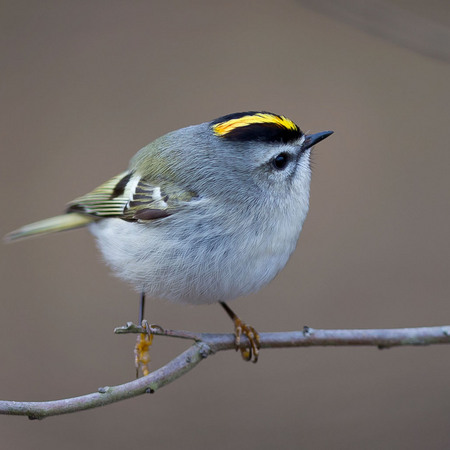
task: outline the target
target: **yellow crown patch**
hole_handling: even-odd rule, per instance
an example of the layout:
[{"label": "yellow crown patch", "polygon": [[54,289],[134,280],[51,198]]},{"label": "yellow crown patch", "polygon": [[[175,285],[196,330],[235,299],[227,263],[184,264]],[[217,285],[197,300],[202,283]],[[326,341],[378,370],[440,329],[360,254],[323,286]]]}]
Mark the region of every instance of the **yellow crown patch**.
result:
[{"label": "yellow crown patch", "polygon": [[286,117],[277,115],[271,113],[259,112],[261,113],[248,114],[237,118],[233,118],[216,124],[213,127],[214,134],[218,136],[225,136],[238,128],[256,124],[265,125],[271,125],[290,131],[298,132],[299,130],[296,124]]}]

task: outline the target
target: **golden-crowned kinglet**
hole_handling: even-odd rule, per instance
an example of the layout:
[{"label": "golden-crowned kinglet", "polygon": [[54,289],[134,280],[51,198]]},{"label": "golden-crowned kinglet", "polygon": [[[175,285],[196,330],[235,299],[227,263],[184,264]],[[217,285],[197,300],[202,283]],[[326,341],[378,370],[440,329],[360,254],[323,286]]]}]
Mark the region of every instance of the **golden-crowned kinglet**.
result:
[{"label": "golden-crowned kinglet", "polygon": [[116,275],[129,282],[141,293],[182,303],[197,304],[221,302],[229,314],[233,314],[223,302],[254,292],[273,279],[284,266],[294,249],[308,211],[311,172],[310,167],[310,148],[333,133],[329,131],[306,135],[292,121],[281,115],[254,111],[231,114],[212,121],[170,132],[143,148],[132,158],[128,170],[116,176],[89,193],[69,203],[66,214],[24,226],[5,237],[10,240],[76,228],[88,225],[96,239],[104,258]]}]

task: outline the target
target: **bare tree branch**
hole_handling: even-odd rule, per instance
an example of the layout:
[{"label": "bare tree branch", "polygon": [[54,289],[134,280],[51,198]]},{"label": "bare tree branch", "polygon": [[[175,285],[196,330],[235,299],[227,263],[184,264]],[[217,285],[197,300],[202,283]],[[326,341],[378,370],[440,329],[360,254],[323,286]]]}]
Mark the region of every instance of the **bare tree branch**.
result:
[{"label": "bare tree branch", "polygon": [[[193,333],[184,331],[165,330],[159,327],[152,327],[152,334],[188,339],[196,341],[192,346],[164,366],[146,376],[121,385],[111,387],[107,386],[99,388],[98,392],[76,397],[54,401],[40,402],[28,402],[0,401],[0,414],[17,415],[24,415],[32,419],[42,419],[49,416],[65,414],[102,406],[137,396],[146,393],[152,393],[180,377],[192,369],[203,359],[219,351],[235,349],[234,334],[224,334]],[[260,333],[261,343],[261,348],[276,348],[322,346],[375,346],[379,348],[388,348],[396,346],[425,345],[450,343],[450,326],[392,329],[377,329],[365,330],[361,329],[345,330],[323,330],[306,327],[301,331],[264,333]],[[129,322],[126,327],[117,328],[115,332],[119,334],[126,333],[140,333],[145,330]],[[247,344],[244,337],[241,344],[244,348]]]}]

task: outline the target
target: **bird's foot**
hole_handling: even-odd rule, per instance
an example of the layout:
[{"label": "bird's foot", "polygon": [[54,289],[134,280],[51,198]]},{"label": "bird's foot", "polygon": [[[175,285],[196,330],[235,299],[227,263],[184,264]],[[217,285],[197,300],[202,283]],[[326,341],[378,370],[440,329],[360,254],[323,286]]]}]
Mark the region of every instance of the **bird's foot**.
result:
[{"label": "bird's foot", "polygon": [[134,350],[135,360],[136,374],[136,378],[140,377],[138,376],[140,371],[144,377],[149,374],[149,370],[150,354],[149,350],[152,344],[153,340],[153,335],[151,332],[151,327],[146,320],[143,320],[141,325],[146,331],[145,333],[141,333],[138,335]]},{"label": "bird's foot", "polygon": [[[235,341],[236,351],[240,350],[242,358],[246,361],[251,361],[255,364],[258,360],[259,353],[260,347],[260,338],[259,334],[253,327],[248,325],[236,316],[233,319],[235,327]],[[245,336],[249,341],[247,346],[243,347],[241,345],[241,336]]]}]

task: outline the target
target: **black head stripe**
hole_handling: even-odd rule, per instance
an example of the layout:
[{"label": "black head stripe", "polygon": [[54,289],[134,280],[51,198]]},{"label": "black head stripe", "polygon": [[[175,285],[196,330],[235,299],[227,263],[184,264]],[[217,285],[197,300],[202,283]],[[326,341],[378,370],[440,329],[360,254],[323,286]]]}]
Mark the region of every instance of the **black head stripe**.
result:
[{"label": "black head stripe", "polygon": [[286,143],[297,139],[303,135],[298,126],[286,117],[267,112],[257,112],[251,111],[227,115],[212,121],[211,125],[215,135],[228,140],[237,141],[285,142]]}]

